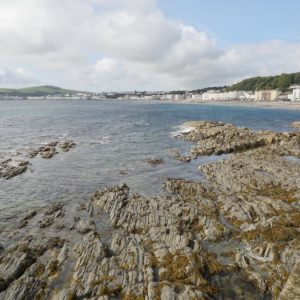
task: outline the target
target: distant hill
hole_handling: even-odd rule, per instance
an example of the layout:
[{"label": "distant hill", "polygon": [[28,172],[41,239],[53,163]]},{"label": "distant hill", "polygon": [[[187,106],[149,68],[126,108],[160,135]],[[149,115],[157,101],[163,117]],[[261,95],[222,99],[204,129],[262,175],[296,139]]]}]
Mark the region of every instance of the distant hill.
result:
[{"label": "distant hill", "polygon": [[262,90],[271,89],[278,89],[282,91],[283,92],[287,91],[292,84],[300,84],[300,72],[296,73],[287,74],[283,73],[283,74],[277,76],[259,77],[255,77],[247,79],[246,79],[231,86],[227,88],[227,91],[243,90],[248,91]]},{"label": "distant hill", "polygon": [[25,97],[28,96],[41,96],[61,94],[73,94],[79,92],[77,91],[64,89],[57,87],[53,86],[49,86],[45,85],[47,86],[42,86],[32,87],[17,89],[12,89],[0,88],[0,95],[15,96]]}]

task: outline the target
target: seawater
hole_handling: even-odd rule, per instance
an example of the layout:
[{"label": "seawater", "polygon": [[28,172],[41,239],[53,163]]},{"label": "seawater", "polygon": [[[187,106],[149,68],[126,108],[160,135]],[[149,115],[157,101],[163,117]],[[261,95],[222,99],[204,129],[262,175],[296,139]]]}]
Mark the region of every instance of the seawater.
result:
[{"label": "seawater", "polygon": [[[165,177],[179,177],[201,181],[201,175],[197,168],[199,164],[216,159],[206,157],[198,159],[189,164],[175,161],[169,153],[176,148],[187,154],[191,144],[174,138],[174,134],[182,123],[192,120],[218,120],[256,129],[267,129],[279,131],[291,131],[290,123],[300,119],[300,111],[223,106],[191,104],[170,104],[154,102],[141,103],[115,100],[107,101],[85,101],[0,101],[0,160],[12,157],[21,158],[28,148],[36,148],[50,141],[73,139],[78,146],[67,153],[62,152],[48,161],[38,157],[29,160],[32,164],[26,173],[9,180],[0,179],[0,226],[4,227],[8,217],[12,217],[30,207],[44,206],[55,201],[77,202],[87,200],[93,192],[108,185],[127,183],[131,189],[144,195],[151,195],[162,192],[161,185]],[[150,158],[162,158],[164,163],[154,168],[144,161]]]}]

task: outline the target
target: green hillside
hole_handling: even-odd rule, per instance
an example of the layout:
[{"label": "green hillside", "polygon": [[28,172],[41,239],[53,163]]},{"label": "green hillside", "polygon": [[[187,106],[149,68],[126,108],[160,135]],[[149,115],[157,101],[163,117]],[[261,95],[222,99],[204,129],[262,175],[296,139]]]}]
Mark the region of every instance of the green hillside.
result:
[{"label": "green hillside", "polygon": [[28,96],[44,96],[48,95],[65,94],[69,93],[70,94],[78,92],[76,91],[63,89],[58,87],[52,86],[39,86],[37,87],[31,87],[18,89],[14,89],[0,88],[0,95],[17,96],[25,97]]},{"label": "green hillside", "polygon": [[246,79],[227,88],[228,91],[240,90],[253,91],[257,90],[274,89],[279,89],[283,92],[287,91],[292,84],[300,84],[300,72],[296,73],[287,74],[283,73],[283,74],[277,76],[259,77],[255,77],[247,79]]}]

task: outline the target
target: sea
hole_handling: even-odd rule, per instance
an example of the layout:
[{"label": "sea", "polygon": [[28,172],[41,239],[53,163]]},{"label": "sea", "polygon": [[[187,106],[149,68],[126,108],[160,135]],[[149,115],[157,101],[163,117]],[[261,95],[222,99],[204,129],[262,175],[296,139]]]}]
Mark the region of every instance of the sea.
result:
[{"label": "sea", "polygon": [[[279,131],[292,131],[291,122],[300,120],[300,111],[295,110],[254,108],[228,105],[186,104],[151,102],[133,102],[117,100],[103,101],[26,101],[22,101],[0,101],[0,161],[10,158],[17,159],[25,159],[24,154],[31,148],[37,148],[51,141],[75,140],[76,147],[65,153],[61,152],[49,160],[38,157],[29,160],[30,164],[26,172],[9,180],[0,179],[0,229],[6,226],[6,222],[30,208],[46,206],[54,202],[80,202],[87,201],[92,193],[106,186],[126,183],[132,191],[147,196],[163,193],[162,184],[166,177],[193,179],[197,181],[204,179],[198,169],[198,165],[223,158],[221,157],[201,157],[187,164],[174,159],[172,154],[175,149],[179,149],[183,154],[188,155],[191,144],[176,138],[182,129],[181,125],[185,122],[193,120],[213,120],[226,122],[256,130],[265,129]],[[154,166],[148,164],[147,159],[162,159],[164,163]]]}]

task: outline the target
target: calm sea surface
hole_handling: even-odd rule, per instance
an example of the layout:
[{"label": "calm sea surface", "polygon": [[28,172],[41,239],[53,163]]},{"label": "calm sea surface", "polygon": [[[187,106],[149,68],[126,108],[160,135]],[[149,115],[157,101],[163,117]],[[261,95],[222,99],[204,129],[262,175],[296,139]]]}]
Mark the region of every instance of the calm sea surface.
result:
[{"label": "calm sea surface", "polygon": [[[83,201],[98,189],[108,185],[126,182],[133,190],[148,196],[161,191],[161,184],[166,176],[201,179],[201,175],[197,170],[197,165],[215,158],[202,158],[187,164],[176,161],[169,155],[173,148],[178,148],[187,154],[190,144],[175,139],[172,135],[181,123],[191,120],[219,120],[256,129],[269,129],[281,131],[291,131],[290,123],[300,119],[300,111],[264,109],[222,106],[145,103],[110,101],[93,102],[87,101],[0,101],[0,160],[12,157],[20,160],[28,148],[36,148],[47,142],[58,140],[73,139],[78,146],[67,153],[61,153],[48,160],[44,160],[39,157],[30,160],[31,164],[27,172],[10,180],[0,179],[0,227],[5,226],[6,218],[19,213],[29,207],[43,206],[54,201]],[[165,163],[154,168],[144,161],[149,158],[162,158]]]}]

